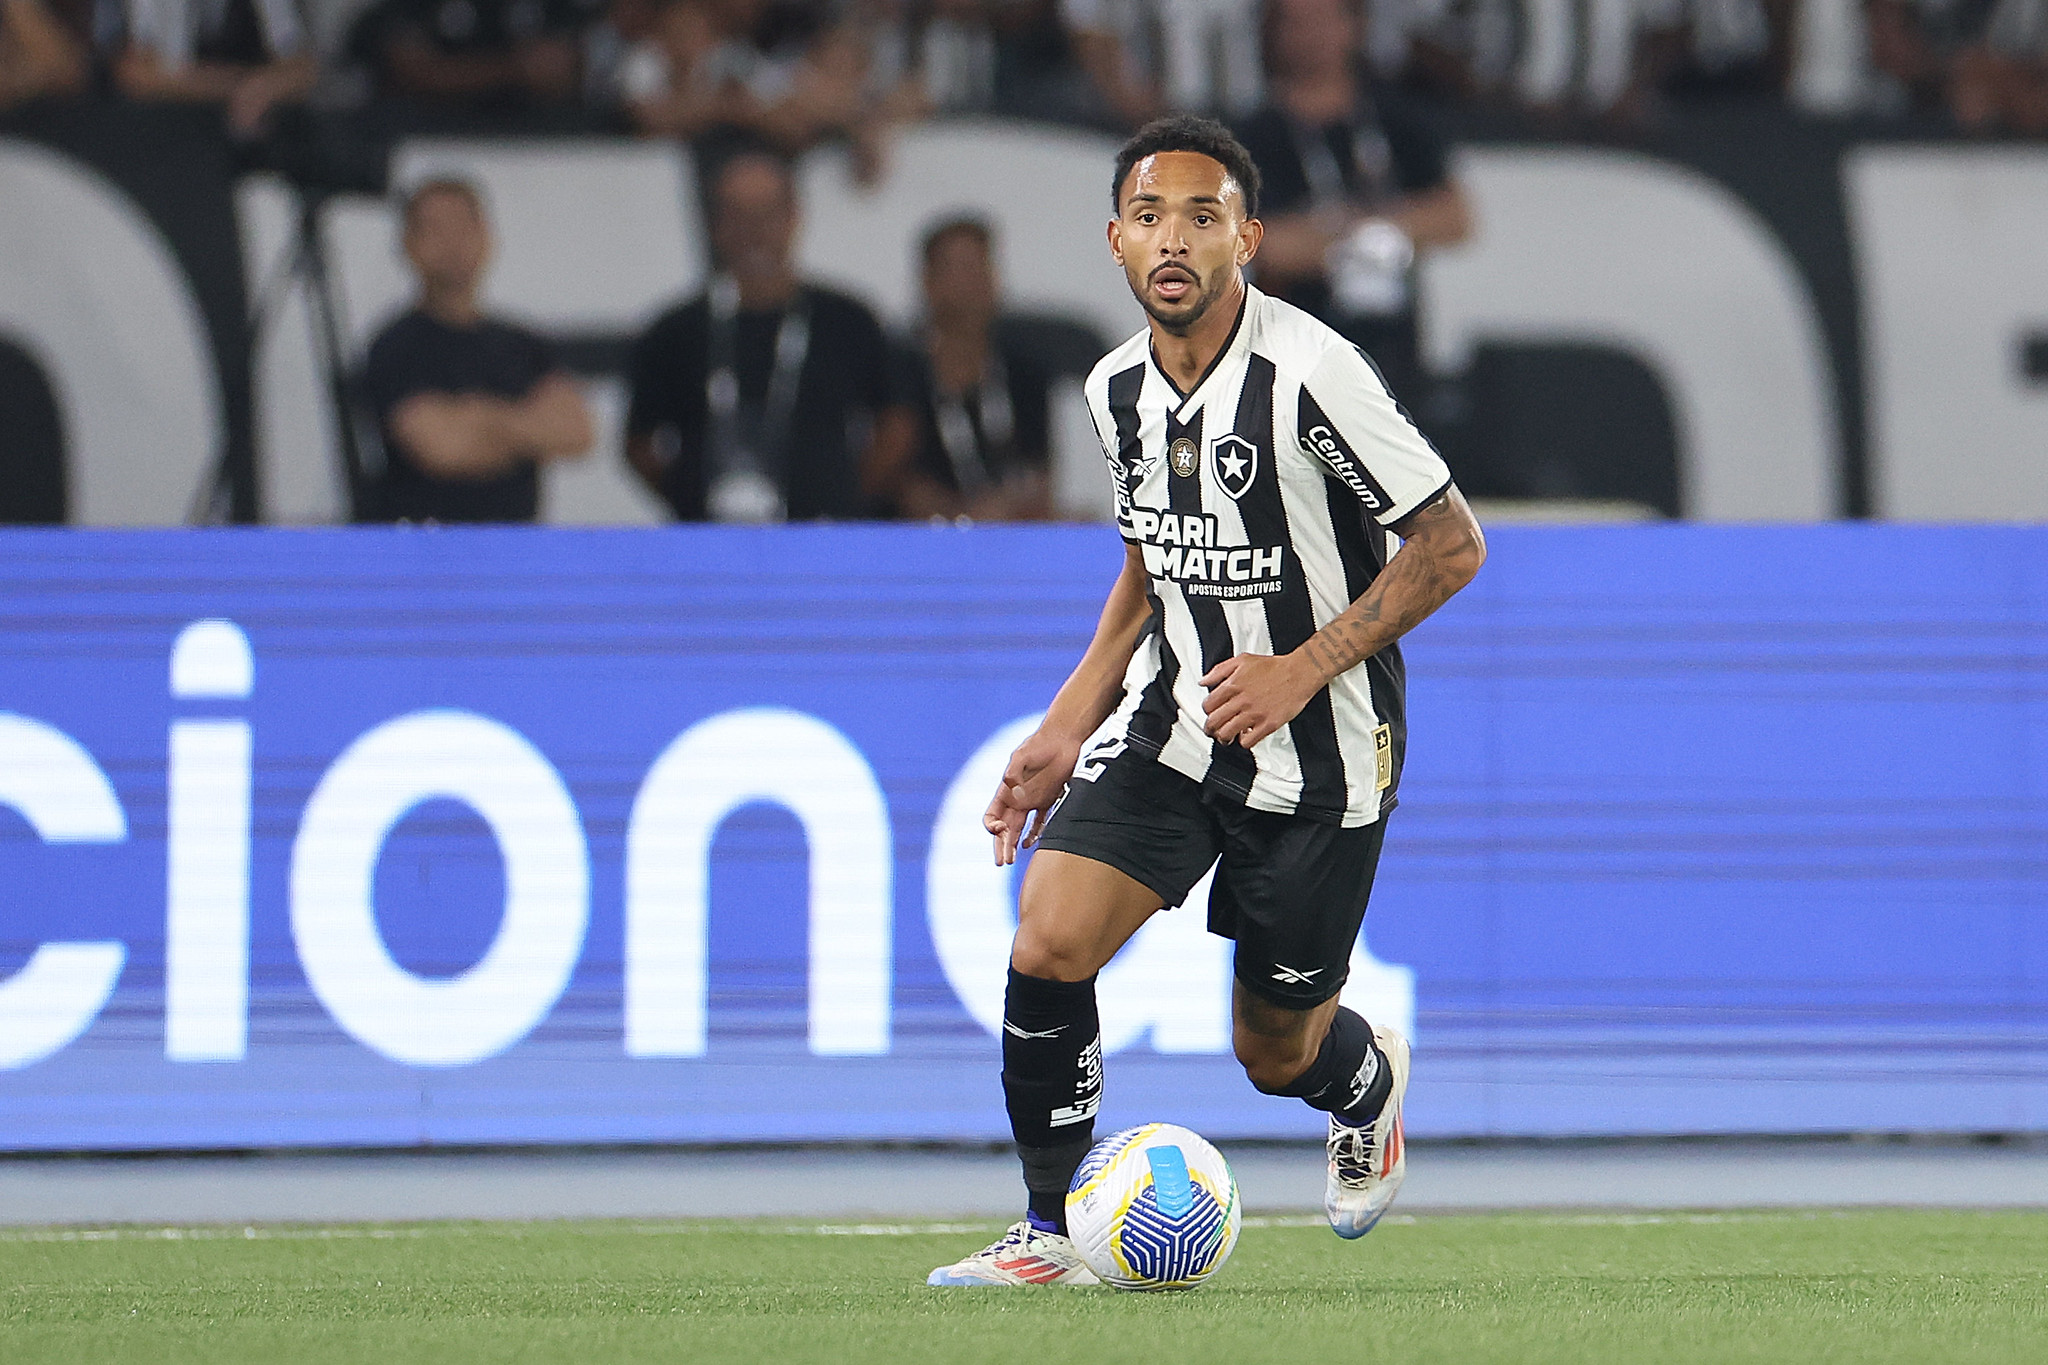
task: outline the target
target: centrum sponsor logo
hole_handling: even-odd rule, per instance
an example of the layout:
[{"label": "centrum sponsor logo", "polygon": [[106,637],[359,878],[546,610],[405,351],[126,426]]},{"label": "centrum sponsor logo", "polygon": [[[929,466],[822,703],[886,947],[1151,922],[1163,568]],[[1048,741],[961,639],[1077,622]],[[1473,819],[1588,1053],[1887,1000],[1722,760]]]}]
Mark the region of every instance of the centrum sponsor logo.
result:
[{"label": "centrum sponsor logo", "polygon": [[1318,423],[1302,435],[1300,441],[1303,452],[1323,462],[1355,493],[1369,510],[1380,511],[1386,506],[1384,495],[1362,476],[1348,452],[1342,447],[1329,427]]},{"label": "centrum sponsor logo", "polygon": [[1188,595],[1227,598],[1241,598],[1277,593],[1283,588],[1284,546],[1221,546],[1217,518],[1209,514],[1186,514],[1133,507],[1121,522],[1125,535],[1140,544],[1148,574],[1178,583]]}]

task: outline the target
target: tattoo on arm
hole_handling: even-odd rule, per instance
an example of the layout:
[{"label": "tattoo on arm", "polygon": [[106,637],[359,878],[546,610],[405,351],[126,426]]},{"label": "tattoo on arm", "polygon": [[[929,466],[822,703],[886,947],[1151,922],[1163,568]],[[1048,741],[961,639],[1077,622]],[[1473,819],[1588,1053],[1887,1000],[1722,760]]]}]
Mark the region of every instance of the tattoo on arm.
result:
[{"label": "tattoo on arm", "polygon": [[1403,519],[1396,529],[1405,541],[1360,599],[1307,642],[1303,649],[1327,682],[1391,644],[1438,608],[1469,581],[1484,558],[1484,540],[1461,495],[1453,488]]}]

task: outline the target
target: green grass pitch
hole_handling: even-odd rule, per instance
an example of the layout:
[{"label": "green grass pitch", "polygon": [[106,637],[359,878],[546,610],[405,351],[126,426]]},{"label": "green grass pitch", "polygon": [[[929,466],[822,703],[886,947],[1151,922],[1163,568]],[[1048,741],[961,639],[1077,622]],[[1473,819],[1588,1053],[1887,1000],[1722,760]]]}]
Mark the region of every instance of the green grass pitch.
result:
[{"label": "green grass pitch", "polygon": [[1429,1216],[1391,1221],[1357,1244],[1296,1220],[1250,1220],[1233,1261],[1208,1288],[1169,1296],[1094,1290],[929,1290],[921,1283],[929,1268],[977,1246],[997,1227],[820,1229],[767,1224],[441,1224],[395,1227],[0,1232],[0,1362],[293,1362],[854,1362],[1048,1365],[1052,1362],[1683,1362],[2048,1362],[2048,1213],[1823,1212],[1738,1214]]}]

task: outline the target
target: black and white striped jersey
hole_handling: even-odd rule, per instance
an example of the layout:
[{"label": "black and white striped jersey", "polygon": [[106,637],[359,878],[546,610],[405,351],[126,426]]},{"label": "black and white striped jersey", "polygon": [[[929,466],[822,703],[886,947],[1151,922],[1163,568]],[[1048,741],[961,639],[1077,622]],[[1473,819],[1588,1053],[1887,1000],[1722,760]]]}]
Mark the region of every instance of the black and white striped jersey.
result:
[{"label": "black and white striped jersey", "polygon": [[1396,645],[1340,676],[1283,729],[1248,751],[1207,737],[1200,676],[1237,653],[1286,654],[1359,598],[1399,544],[1386,528],[1437,497],[1451,483],[1447,466],[1394,401],[1365,355],[1333,330],[1292,305],[1250,289],[1230,340],[1191,393],[1181,394],[1156,364],[1146,330],[1104,358],[1088,378],[1086,392],[1114,479],[1119,531],[1140,550],[1150,576],[1151,622],[1129,666],[1119,707],[1090,740],[1075,776],[1087,781],[1126,747],[1142,750],[1221,795],[1255,809],[1356,826],[1370,824],[1391,806],[1405,747],[1404,668]]}]

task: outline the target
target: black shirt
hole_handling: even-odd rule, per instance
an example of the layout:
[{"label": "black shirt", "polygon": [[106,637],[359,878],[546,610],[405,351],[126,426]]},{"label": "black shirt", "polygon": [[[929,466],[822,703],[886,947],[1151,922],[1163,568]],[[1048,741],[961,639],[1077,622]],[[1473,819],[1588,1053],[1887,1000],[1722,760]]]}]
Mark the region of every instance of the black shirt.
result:
[{"label": "black shirt", "polygon": [[404,40],[421,42],[438,57],[499,56],[515,52],[525,44],[544,37],[574,37],[591,19],[590,7],[576,0],[382,0],[363,13],[351,30],[350,53],[389,81],[386,52],[391,44]]},{"label": "black shirt", "polygon": [[[1366,209],[1446,184],[1449,178],[1447,146],[1439,131],[1423,112],[1391,93],[1364,84],[1354,117],[1315,128],[1301,124],[1283,109],[1270,105],[1247,117],[1235,130],[1261,172],[1260,212],[1281,215],[1341,204]],[[1295,281],[1285,288],[1260,283],[1268,292],[1324,317],[1331,300],[1326,280]]]},{"label": "black shirt", "polygon": [[249,67],[264,65],[276,59],[295,55],[304,42],[297,28],[275,33],[273,28],[281,18],[277,5],[266,11],[253,0],[228,0],[221,6],[192,5],[186,16],[193,27],[190,56],[192,61]]},{"label": "black shirt", "polygon": [[544,340],[514,325],[486,319],[471,329],[454,328],[412,309],[385,328],[371,345],[362,380],[363,396],[384,441],[386,464],[368,519],[502,522],[533,521],[539,504],[536,464],[523,460],[511,471],[489,479],[453,480],[431,474],[418,465],[391,429],[391,415],[404,400],[420,394],[484,395],[512,400],[525,399],[542,379],[560,368],[551,347]]},{"label": "black shirt", "polygon": [[[792,520],[845,519],[870,514],[860,495],[858,460],[868,425],[880,410],[897,402],[884,333],[872,313],[856,299],[805,284],[798,300],[807,317],[808,339],[780,440],[760,454]],[[630,370],[632,391],[627,425],[629,437],[652,437],[667,463],[663,492],[680,520],[706,520],[715,453],[709,450],[710,409],[707,394],[712,318],[708,295],[701,295],[659,317],[635,345]],[[766,407],[785,310],[741,312],[732,317],[732,366],[741,411],[758,417]]]},{"label": "black shirt", "polygon": [[1045,471],[1048,465],[1049,375],[1028,357],[992,338],[992,363],[980,389],[946,402],[938,390],[932,365],[921,339],[899,346],[897,358],[898,385],[903,398],[917,413],[920,434],[913,468],[942,486],[963,494],[998,486],[1020,473]]}]

